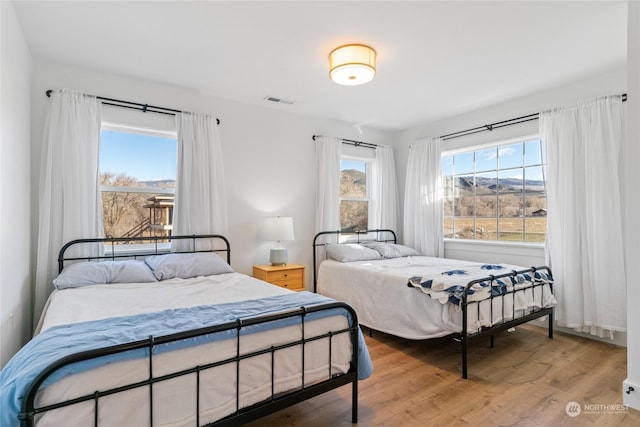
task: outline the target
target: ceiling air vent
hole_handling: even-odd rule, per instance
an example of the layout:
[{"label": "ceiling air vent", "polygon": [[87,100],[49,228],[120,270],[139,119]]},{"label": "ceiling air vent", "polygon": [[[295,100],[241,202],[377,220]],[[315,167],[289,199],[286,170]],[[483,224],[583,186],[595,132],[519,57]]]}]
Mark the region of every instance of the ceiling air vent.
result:
[{"label": "ceiling air vent", "polygon": [[264,100],[272,102],[284,104],[291,105],[295,103],[295,101],[291,100],[284,99],[271,96],[268,96],[264,98]]}]

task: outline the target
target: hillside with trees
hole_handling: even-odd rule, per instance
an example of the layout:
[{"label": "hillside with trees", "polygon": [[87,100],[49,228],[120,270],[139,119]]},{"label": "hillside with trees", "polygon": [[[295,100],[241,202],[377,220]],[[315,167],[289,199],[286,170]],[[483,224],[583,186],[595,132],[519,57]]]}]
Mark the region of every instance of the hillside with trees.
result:
[{"label": "hillside with trees", "polygon": [[[368,201],[344,200],[340,202],[340,219],[343,232],[350,232],[358,230],[368,230]],[[366,198],[366,177],[365,173],[354,169],[341,170],[340,183],[340,197]]]},{"label": "hillside with trees", "polygon": [[131,233],[136,234],[142,229],[146,230],[145,225],[149,225],[149,209],[144,207],[148,203],[147,200],[157,194],[154,190],[160,188],[174,188],[176,182],[171,180],[157,181],[139,181],[135,178],[122,174],[116,174],[105,172],[100,175],[100,186],[105,187],[124,187],[150,188],[148,193],[137,192],[103,191],[101,195],[104,218],[104,229],[106,237],[131,237]]}]

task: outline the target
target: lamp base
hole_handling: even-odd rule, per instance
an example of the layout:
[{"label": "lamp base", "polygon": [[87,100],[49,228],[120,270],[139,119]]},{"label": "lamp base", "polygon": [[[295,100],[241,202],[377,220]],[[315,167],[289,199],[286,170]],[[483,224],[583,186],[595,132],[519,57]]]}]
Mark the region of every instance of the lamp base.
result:
[{"label": "lamp base", "polygon": [[281,266],[286,264],[288,260],[288,253],[287,248],[281,247],[279,248],[272,248],[270,251],[270,261],[271,265],[276,266]]}]

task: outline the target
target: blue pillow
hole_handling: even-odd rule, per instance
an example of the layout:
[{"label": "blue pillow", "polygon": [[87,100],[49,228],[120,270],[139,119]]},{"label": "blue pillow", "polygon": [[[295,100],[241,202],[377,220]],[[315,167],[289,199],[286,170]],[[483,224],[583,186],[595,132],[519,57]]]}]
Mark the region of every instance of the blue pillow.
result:
[{"label": "blue pillow", "polygon": [[362,261],[369,260],[378,260],[382,258],[378,252],[374,250],[358,244],[329,244],[326,248],[326,252],[327,258],[342,262]]},{"label": "blue pillow", "polygon": [[153,272],[153,274],[157,280],[165,280],[173,278],[181,278],[185,279],[200,276],[204,276],[234,272],[230,265],[223,260],[216,252],[200,252],[198,253],[175,253],[160,255],[154,255],[145,258],[145,262]]},{"label": "blue pillow", "polygon": [[402,257],[413,256],[419,256],[421,255],[416,249],[403,245],[384,242],[366,242],[362,244],[367,247],[375,250],[385,259]]},{"label": "blue pillow", "polygon": [[62,289],[79,287],[97,284],[126,283],[144,283],[157,281],[151,270],[143,261],[135,260],[126,260],[122,261],[78,262],[67,265],[53,282],[56,289]]}]

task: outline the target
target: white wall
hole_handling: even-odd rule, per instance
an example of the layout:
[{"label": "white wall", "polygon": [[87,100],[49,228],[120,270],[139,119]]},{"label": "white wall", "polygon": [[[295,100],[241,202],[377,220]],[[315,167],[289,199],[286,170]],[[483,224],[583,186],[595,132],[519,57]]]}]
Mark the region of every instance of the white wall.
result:
[{"label": "white wall", "polygon": [[[214,113],[221,121],[220,130],[226,177],[232,266],[241,273],[252,274],[252,264],[268,262],[269,250],[273,243],[259,240],[259,233],[264,216],[293,216],[296,241],[283,243],[289,250],[289,261],[307,266],[306,286],[311,290],[311,243],[314,235],[315,215],[313,160],[314,147],[311,135],[318,134],[389,144],[391,134],[379,131],[364,130],[364,135],[360,135],[353,126],[342,122],[318,120],[287,112],[284,106],[282,111],[243,104],[211,97],[189,88],[171,86],[73,67],[42,60],[35,60],[32,91],[33,119],[33,182],[38,183],[41,138],[47,101],[45,94],[46,89],[67,87],[95,95],[190,111]],[[34,230],[37,230],[37,200],[34,195]]]},{"label": "white wall", "polygon": [[0,236],[0,369],[4,366],[10,358],[31,336],[31,314],[30,211],[31,178],[30,173],[30,82],[32,62],[30,53],[15,15],[13,5],[1,0],[0,5],[0,53]]},{"label": "white wall", "polygon": [[[623,385],[623,393],[624,403],[640,411],[640,311],[634,308],[640,301],[640,290],[635,265],[640,259],[640,224],[638,220],[638,213],[640,209],[640,193],[638,185],[638,159],[640,159],[640,2],[629,2],[628,25],[628,69],[627,142],[625,148],[625,189],[624,193],[625,209],[625,241],[627,276],[627,305],[631,308],[627,310],[628,339],[627,354],[627,379]],[[628,393],[628,386],[633,386],[636,391]]]}]

